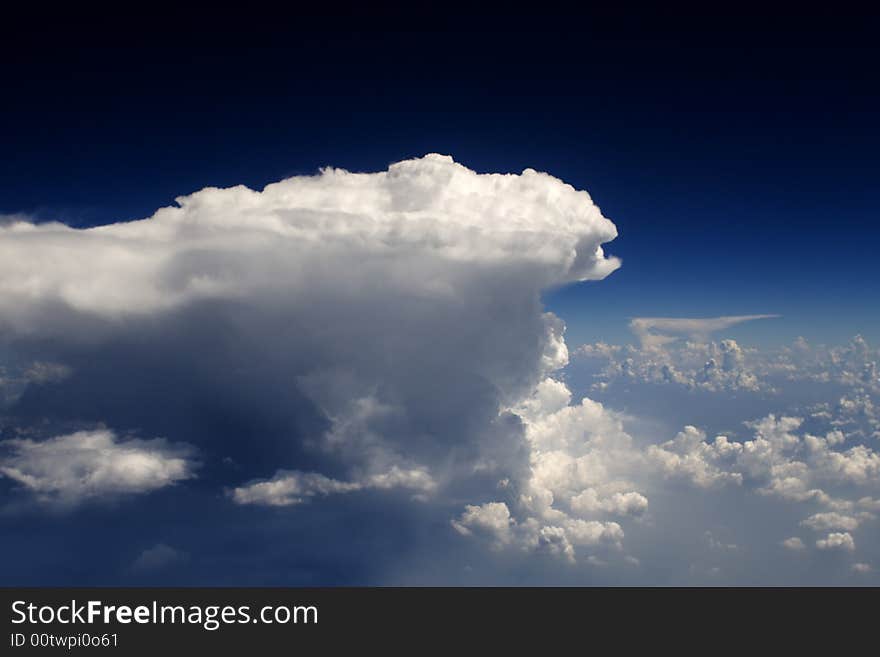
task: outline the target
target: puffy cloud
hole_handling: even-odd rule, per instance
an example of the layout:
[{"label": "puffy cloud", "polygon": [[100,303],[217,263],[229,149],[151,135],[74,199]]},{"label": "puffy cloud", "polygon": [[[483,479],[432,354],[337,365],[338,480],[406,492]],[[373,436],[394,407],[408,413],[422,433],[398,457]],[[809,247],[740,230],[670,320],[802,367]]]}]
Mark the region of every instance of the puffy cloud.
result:
[{"label": "puffy cloud", "polygon": [[588,488],[570,499],[570,506],[575,513],[584,514],[601,511],[623,516],[637,516],[643,514],[648,506],[648,499],[643,495],[634,491],[614,493],[603,500],[595,488]]},{"label": "puffy cloud", "polygon": [[688,480],[699,487],[705,488],[726,483],[741,484],[743,477],[742,473],[730,471],[721,464],[732,461],[743,452],[743,444],[731,442],[724,436],[717,436],[712,443],[706,442],[706,433],[692,426],[688,426],[672,440],[659,445],[649,445],[647,452],[648,457],[667,477],[680,477]]},{"label": "puffy cloud", "polygon": [[815,514],[804,520],[801,524],[817,531],[826,531],[835,529],[852,531],[858,528],[864,518],[850,516],[835,512],[821,512]]},{"label": "puffy cloud", "polygon": [[194,463],[190,446],[169,443],[163,439],[143,440],[133,439],[121,440],[110,430],[79,431],[41,441],[26,439],[10,439],[0,443],[7,453],[0,461],[0,473],[12,480],[44,502],[71,505],[93,499],[113,498],[124,495],[146,493],[169,486],[193,476]]},{"label": "puffy cloud", "polygon": [[508,496],[508,502],[494,500],[478,506],[470,504],[452,524],[462,535],[486,535],[495,547],[510,547],[529,552],[545,552],[575,563],[581,556],[594,565],[601,561],[593,551],[597,549],[620,552],[625,531],[616,519],[640,517],[649,506],[648,498],[636,490],[629,476],[636,473],[642,457],[623,428],[622,418],[586,397],[577,404],[571,404],[571,393],[565,384],[549,377],[538,385],[531,396],[512,409],[524,424],[528,450],[528,468],[519,477],[504,480],[501,487]]},{"label": "puffy cloud", "polygon": [[790,382],[835,383],[852,388],[853,399],[841,400],[838,411],[854,415],[865,414],[870,421],[872,413],[870,394],[880,393],[880,380],[878,376],[877,363],[880,359],[880,350],[871,347],[861,335],[856,335],[848,344],[836,346],[812,345],[802,338],[795,340],[793,344],[778,351],[765,353],[761,359],[765,376],[776,376]]},{"label": "puffy cloud", "polygon": [[[528,521],[541,524],[557,538],[560,550],[570,558],[574,558],[574,548],[579,545],[591,545],[603,541],[618,543],[623,536],[622,528],[606,516],[641,516],[648,507],[648,498],[636,489],[630,478],[643,459],[623,427],[622,417],[586,397],[573,406],[569,403],[571,395],[565,385],[553,379],[546,379],[538,386],[532,397],[513,409],[522,418],[529,447],[529,472],[519,484],[518,506]],[[549,540],[545,531],[543,540]]]},{"label": "puffy cloud", "polygon": [[874,570],[870,564],[861,562],[858,562],[851,565],[851,570],[856,573],[861,574],[866,574],[871,572]]},{"label": "puffy cloud", "polygon": [[461,534],[469,536],[476,532],[483,532],[489,535],[498,546],[504,546],[512,541],[512,527],[514,521],[506,504],[502,502],[490,502],[480,505],[467,505],[464,511],[458,519],[452,521],[453,527]]},{"label": "puffy cloud", "polygon": [[[755,438],[744,443],[738,466],[750,477],[756,480],[767,479],[763,492],[794,500],[814,499],[832,505],[836,502],[818,487],[827,484],[833,487],[873,484],[880,465],[880,456],[863,444],[846,449],[837,449],[841,442],[836,432],[831,432],[824,437],[795,433],[804,421],[800,418],[770,416],[747,424],[755,430]],[[820,516],[827,521],[838,516]]]},{"label": "puffy cloud", "polygon": [[846,532],[839,533],[835,532],[828,534],[826,538],[820,539],[816,541],[817,548],[821,550],[855,551],[855,543],[850,533]]},{"label": "puffy cloud", "polygon": [[790,537],[782,541],[782,546],[787,549],[791,551],[797,552],[802,551],[806,549],[806,547],[802,540],[798,537]]},{"label": "puffy cloud", "polygon": [[[649,445],[645,451],[648,462],[665,477],[685,480],[697,487],[707,489],[733,485],[792,504],[816,507],[821,509],[802,519],[799,525],[828,535],[815,543],[819,549],[855,551],[855,541],[851,533],[876,518],[875,513],[880,507],[872,497],[858,494],[877,488],[877,453],[862,444],[847,448],[839,431],[830,431],[823,438],[802,430],[803,418],[770,415],[745,424],[753,431],[753,438],[741,442],[731,441],[724,435],[709,440],[704,432],[694,427],[687,427],[672,440],[658,445]],[[804,549],[803,540],[792,536],[781,543],[787,549],[795,551]],[[796,505],[790,513],[802,513]]]},{"label": "puffy cloud", "polygon": [[[589,521],[560,515],[556,519],[560,524],[545,524],[535,517],[526,517],[522,522],[512,517],[506,504],[502,502],[490,502],[478,506],[468,505],[460,516],[452,521],[452,525],[461,535],[483,537],[489,540],[492,547],[497,550],[510,546],[525,552],[543,552],[566,560],[572,563],[577,561],[578,548],[595,548],[602,545],[618,549],[624,536],[622,528],[614,522]],[[594,554],[590,554],[586,561],[594,563],[599,562]]]}]

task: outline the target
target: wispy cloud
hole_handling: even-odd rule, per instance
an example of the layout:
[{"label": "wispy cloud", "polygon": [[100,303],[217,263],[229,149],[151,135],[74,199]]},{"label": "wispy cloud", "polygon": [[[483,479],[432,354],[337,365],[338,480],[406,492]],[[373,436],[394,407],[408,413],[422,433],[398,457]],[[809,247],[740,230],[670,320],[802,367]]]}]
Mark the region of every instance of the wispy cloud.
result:
[{"label": "wispy cloud", "polygon": [[630,328],[639,339],[643,347],[658,346],[683,338],[687,338],[699,342],[706,342],[711,334],[741,323],[762,319],[777,318],[781,315],[771,314],[758,314],[756,315],[724,316],[712,318],[679,318],[641,317],[633,318],[630,322]]}]

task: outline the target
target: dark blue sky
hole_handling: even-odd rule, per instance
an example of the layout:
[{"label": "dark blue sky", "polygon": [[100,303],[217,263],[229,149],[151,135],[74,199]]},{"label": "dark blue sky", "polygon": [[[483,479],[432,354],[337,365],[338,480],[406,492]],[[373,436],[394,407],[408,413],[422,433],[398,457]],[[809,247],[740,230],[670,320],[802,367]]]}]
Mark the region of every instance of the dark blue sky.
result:
[{"label": "dark blue sky", "polygon": [[4,83],[0,125],[0,210],[83,226],[147,216],[179,195],[207,186],[255,186],[329,165],[356,170],[381,170],[391,162],[432,151],[447,153],[477,171],[545,170],[590,193],[621,233],[607,251],[623,257],[624,267],[601,285],[580,286],[548,295],[548,304],[568,321],[571,341],[619,338],[628,317],[644,315],[699,316],[779,312],[785,319],[739,329],[741,334],[783,342],[801,333],[815,340],[842,340],[858,332],[879,339],[875,254],[880,234],[876,219],[879,88],[874,18],[760,13],[733,15],[623,11],[570,14],[548,9],[543,15],[459,15],[337,12],[283,17],[253,9],[249,14],[133,12],[125,16],[74,12],[7,22],[3,41]]}]

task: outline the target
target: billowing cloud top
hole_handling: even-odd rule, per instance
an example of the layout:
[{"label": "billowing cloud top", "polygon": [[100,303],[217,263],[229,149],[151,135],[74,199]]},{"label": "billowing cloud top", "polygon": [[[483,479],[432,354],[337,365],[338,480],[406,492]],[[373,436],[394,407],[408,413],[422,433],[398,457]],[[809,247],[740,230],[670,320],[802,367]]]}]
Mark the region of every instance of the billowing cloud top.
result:
[{"label": "billowing cloud top", "polygon": [[354,173],[329,167],[318,175],[294,177],[256,191],[240,186],[226,189],[208,188],[177,199],[178,206],[162,208],[148,219],[81,230],[54,223],[37,225],[19,220],[0,226],[0,319],[19,328],[32,327],[34,314],[53,306],[104,316],[140,314],[174,307],[194,299],[243,296],[256,290],[275,287],[291,294],[324,278],[392,277],[395,284],[418,288],[426,295],[448,295],[462,282],[446,264],[450,261],[473,267],[527,267],[539,287],[571,281],[603,278],[619,266],[618,259],[605,257],[601,245],[617,236],[614,224],[603,217],[588,195],[547,174],[528,169],[521,174],[478,174],[440,154],[392,164],[384,173]]}]

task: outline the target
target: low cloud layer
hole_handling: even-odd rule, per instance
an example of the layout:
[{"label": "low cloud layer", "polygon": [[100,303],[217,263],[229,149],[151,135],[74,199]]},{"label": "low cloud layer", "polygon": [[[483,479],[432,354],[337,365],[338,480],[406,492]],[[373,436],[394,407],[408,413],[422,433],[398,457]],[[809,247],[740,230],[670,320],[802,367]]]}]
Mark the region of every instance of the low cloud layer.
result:
[{"label": "low cloud layer", "polygon": [[[716,513],[700,522],[728,528],[737,511],[756,499],[765,503],[749,512],[739,529],[737,556],[701,556],[693,550],[694,576],[735,583],[768,581],[749,578],[766,565],[792,573],[792,581],[849,582],[854,573],[873,577],[871,564],[878,556],[871,543],[877,537],[880,488],[880,414],[877,410],[879,351],[859,335],[840,346],[813,345],[801,338],[782,348],[762,348],[743,345],[724,335],[722,326],[716,339],[690,334],[679,340],[642,342],[638,345],[588,344],[575,349],[569,377],[608,406],[633,409],[640,416],[629,421],[645,439],[638,441],[636,460],[643,459],[632,478],[649,499],[648,514],[663,513],[667,522],[672,520],[668,510],[658,508],[660,498],[671,504],[667,491],[678,490],[673,499],[695,501],[695,493],[703,496]],[[766,547],[770,535],[780,548],[778,554]],[[795,574],[809,562],[812,572]],[[762,557],[751,556],[760,548]]]},{"label": "low cloud layer", "polygon": [[874,413],[869,401],[865,402],[861,391],[880,393],[880,351],[869,346],[862,336],[856,336],[847,344],[839,346],[811,345],[803,337],[780,349],[761,349],[740,345],[736,340],[725,338],[715,341],[679,341],[671,343],[654,343],[644,346],[598,343],[582,345],[573,351],[575,359],[592,366],[594,373],[594,391],[615,385],[640,384],[670,385],[715,392],[747,391],[752,392],[771,392],[788,384],[803,382],[822,384],[836,383],[851,390],[862,402],[850,400],[849,404],[870,404],[863,411],[869,415]]}]

